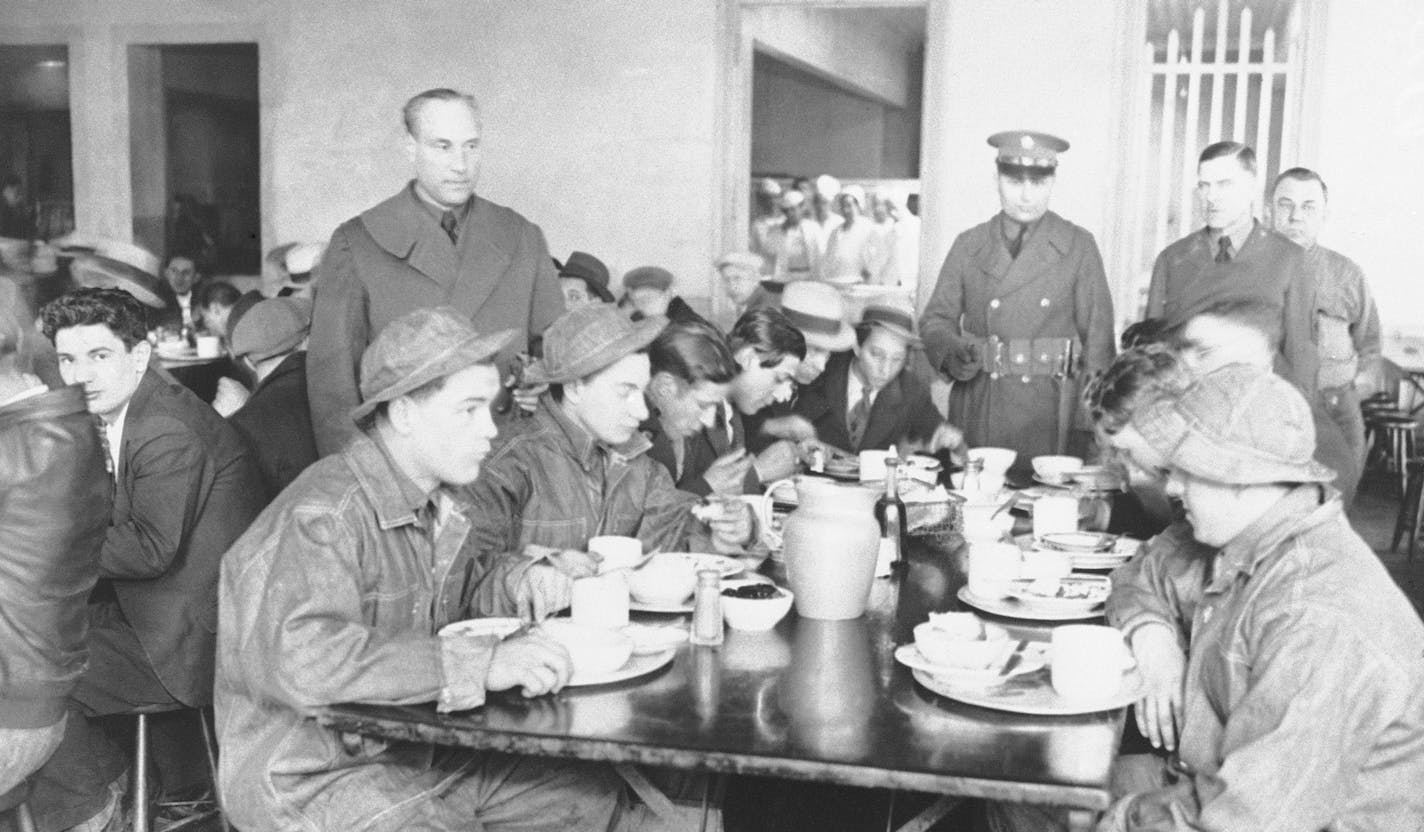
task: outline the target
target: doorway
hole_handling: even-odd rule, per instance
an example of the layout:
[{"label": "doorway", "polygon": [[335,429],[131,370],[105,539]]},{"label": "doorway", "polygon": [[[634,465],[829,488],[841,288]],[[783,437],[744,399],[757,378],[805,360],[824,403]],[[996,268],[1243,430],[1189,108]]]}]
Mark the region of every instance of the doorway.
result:
[{"label": "doorway", "polygon": [[193,258],[208,276],[248,275],[260,273],[261,248],[259,77],[259,60],[257,43],[130,45],[129,49],[131,171],[134,240],[162,255],[181,252]]},{"label": "doorway", "polygon": [[68,53],[67,45],[5,45],[0,45],[0,183],[4,183],[0,207],[0,237],[29,241],[55,239],[74,229],[73,157],[71,140]]}]

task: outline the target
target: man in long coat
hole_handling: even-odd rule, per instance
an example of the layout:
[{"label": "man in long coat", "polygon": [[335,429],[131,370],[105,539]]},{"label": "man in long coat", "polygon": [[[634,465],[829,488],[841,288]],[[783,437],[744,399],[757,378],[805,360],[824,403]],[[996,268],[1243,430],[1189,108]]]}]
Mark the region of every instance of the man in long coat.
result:
[{"label": "man in long coat", "polygon": [[1082,376],[1107,365],[1114,355],[1112,303],[1100,254],[1092,234],[1047,209],[1059,154],[1069,146],[1064,140],[1041,133],[1013,131],[991,135],[989,143],[998,149],[998,187],[1003,211],[986,222],[960,234],[952,246],[919,326],[932,367],[954,381],[949,402],[948,420],[964,430],[968,446],[1003,446],[1019,451],[1012,474],[1023,479],[1034,455],[1085,452],[1090,438],[1085,419],[1079,419],[1078,392]]},{"label": "man in long coat", "polygon": [[416,309],[448,305],[467,315],[480,332],[514,328],[518,335],[495,359],[505,375],[516,357],[565,309],[559,281],[541,230],[516,212],[474,195],[480,167],[481,122],[478,105],[472,97],[452,90],[438,89],[417,94],[405,105],[406,147],[415,169],[415,179],[399,193],[338,227],[321,262],[315,288],[313,322],[308,357],[308,388],[319,453],[329,456],[357,434],[347,414],[359,403],[358,368],[361,352],[390,321]]}]

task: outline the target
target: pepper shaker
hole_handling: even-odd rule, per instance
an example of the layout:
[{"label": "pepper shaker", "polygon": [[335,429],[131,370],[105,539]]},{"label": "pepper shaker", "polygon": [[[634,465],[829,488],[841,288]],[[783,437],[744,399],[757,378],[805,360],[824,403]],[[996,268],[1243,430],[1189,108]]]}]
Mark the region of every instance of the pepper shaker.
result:
[{"label": "pepper shaker", "polygon": [[720,598],[721,588],[721,572],[716,569],[702,569],[697,572],[697,581],[693,617],[689,640],[694,645],[721,645],[724,640],[724,632]]}]

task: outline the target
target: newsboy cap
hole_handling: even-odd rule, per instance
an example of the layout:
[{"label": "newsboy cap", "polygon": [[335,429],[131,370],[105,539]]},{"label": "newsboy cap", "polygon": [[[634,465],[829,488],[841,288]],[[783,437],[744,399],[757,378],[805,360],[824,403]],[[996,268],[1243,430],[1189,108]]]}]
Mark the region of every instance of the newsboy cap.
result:
[{"label": "newsboy cap", "polygon": [[568,311],[552,323],[543,335],[543,357],[534,361],[524,371],[524,381],[530,384],[564,384],[586,377],[649,345],[667,324],[667,317],[653,316],[634,322],[615,306],[604,304],[593,304]]},{"label": "newsboy cap", "polygon": [[1315,461],[1315,431],[1310,407],[1293,385],[1268,370],[1245,364],[1230,364],[1201,377],[1181,395],[1158,400],[1137,411],[1130,422],[1148,444],[1164,456],[1170,466],[1207,481],[1233,485],[1328,482],[1335,478],[1335,472]]},{"label": "newsboy cap", "polygon": [[351,411],[351,418],[358,423],[375,410],[380,403],[394,400],[432,381],[465,369],[492,357],[516,337],[517,331],[509,328],[486,336],[477,332],[468,319],[450,306],[414,310],[390,322],[364,351],[360,368],[360,391],[363,401]]},{"label": "newsboy cap", "polygon": [[309,333],[312,319],[312,302],[308,298],[280,297],[262,301],[252,306],[233,328],[230,340],[232,354],[239,358],[246,356],[254,362],[284,354],[296,348]]}]

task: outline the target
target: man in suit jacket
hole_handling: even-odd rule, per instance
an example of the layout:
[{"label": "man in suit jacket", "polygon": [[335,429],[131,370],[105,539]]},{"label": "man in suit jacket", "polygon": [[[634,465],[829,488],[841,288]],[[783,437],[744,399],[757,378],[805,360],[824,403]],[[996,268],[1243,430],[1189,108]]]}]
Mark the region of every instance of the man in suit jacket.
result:
[{"label": "man in suit jacket", "polygon": [[934,450],[961,445],[963,435],[946,423],[931,400],[927,384],[908,369],[909,351],[923,346],[914,329],[913,310],[892,300],[874,301],[866,307],[856,331],[857,344],[853,350],[834,354],[817,381],[803,390],[793,411],[812,423],[821,442],[850,453],[896,445],[902,452],[911,448]]},{"label": "man in suit jacket", "polygon": [[[358,370],[361,352],[390,321],[415,309],[448,305],[467,315],[479,332],[515,328],[519,334],[495,359],[506,374],[516,358],[565,308],[556,272],[540,229],[515,212],[474,195],[480,167],[481,124],[478,103],[470,96],[446,88],[416,94],[405,106],[406,146],[416,177],[403,191],[338,227],[318,268],[309,356],[309,394],[319,453],[331,455],[357,434],[348,412],[359,403]],[[527,405],[533,408],[536,397],[527,397]]]},{"label": "man in suit jacket", "polygon": [[219,563],[222,555],[261,509],[265,499],[257,471],[236,433],[211,409],[189,391],[148,366],[151,351],[145,335],[143,306],[127,292],[110,289],[79,289],[47,305],[42,314],[45,336],[54,342],[65,383],[83,385],[89,410],[101,419],[115,481],[112,517],[98,559],[100,582],[90,599],[90,664],[71,697],[69,726],[59,749],[41,771],[31,804],[43,828],[64,828],[115,809],[127,766],[126,756],[89,718],[156,705],[205,706],[212,698]]},{"label": "man in suit jacket", "polygon": [[231,342],[232,356],[252,371],[256,384],[249,399],[227,419],[245,441],[261,474],[268,497],[274,498],[296,479],[299,474],[318,459],[310,417],[306,368],[306,345],[311,323],[311,302],[308,298],[288,296],[269,299],[256,304],[233,328]]}]

